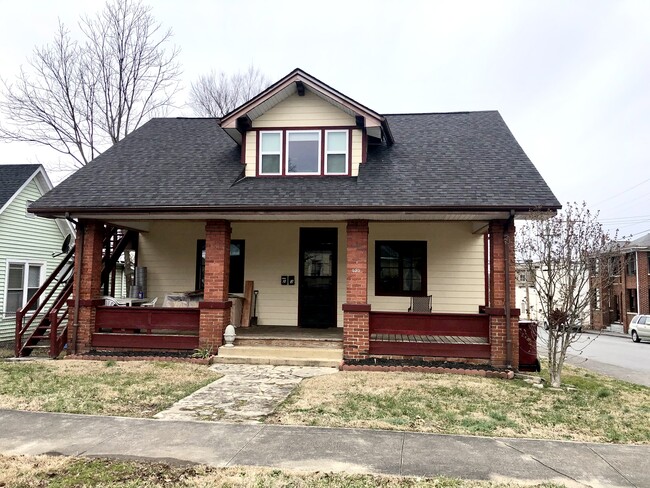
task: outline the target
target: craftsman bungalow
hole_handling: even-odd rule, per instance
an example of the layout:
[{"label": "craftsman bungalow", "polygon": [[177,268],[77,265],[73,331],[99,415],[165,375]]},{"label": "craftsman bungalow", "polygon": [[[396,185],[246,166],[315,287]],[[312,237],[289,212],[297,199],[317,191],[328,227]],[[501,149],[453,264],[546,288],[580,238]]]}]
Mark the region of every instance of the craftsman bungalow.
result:
[{"label": "craftsman bungalow", "polygon": [[[518,343],[514,256],[514,220],[534,210],[560,208],[559,203],[496,111],[380,115],[298,68],[223,118],[154,118],[91,162],[34,204],[30,210],[43,217],[68,217],[78,222],[75,299],[71,300],[69,348],[80,353],[96,349],[189,349],[221,346],[224,329],[231,321],[232,293],[244,292],[244,283],[252,281],[257,292],[256,331],[282,328],[283,345],[309,328],[326,328],[337,333],[343,360],[352,361],[372,356],[450,358],[517,367]],[[147,296],[161,298],[181,291],[200,290],[197,308],[104,307],[101,286],[107,271],[102,271],[106,229],[121,228],[137,253],[137,265],[148,268]],[[165,336],[160,329],[175,329],[177,333]]]}]

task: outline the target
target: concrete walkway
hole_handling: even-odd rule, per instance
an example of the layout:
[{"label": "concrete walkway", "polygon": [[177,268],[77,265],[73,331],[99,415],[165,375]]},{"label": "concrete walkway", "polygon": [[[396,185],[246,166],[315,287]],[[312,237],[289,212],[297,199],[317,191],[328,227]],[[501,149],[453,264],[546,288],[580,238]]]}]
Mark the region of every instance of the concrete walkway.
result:
[{"label": "concrete walkway", "polygon": [[155,415],[155,418],[167,420],[195,420],[258,423],[274,411],[281,402],[285,400],[302,379],[339,372],[336,368],[318,367],[281,366],[231,364],[217,364],[209,368],[225,376],[175,403],[172,407]]},{"label": "concrete walkway", "polygon": [[237,465],[264,466],[289,469],[389,474],[415,476],[446,476],[482,480],[514,480],[522,482],[552,481],[570,486],[591,487],[650,487],[650,472],[647,468],[647,461],[650,457],[650,446],[628,446],[515,439],[502,439],[369,430],[235,424],[188,421],[168,421],[0,410],[0,454],[54,454],[154,460],[181,463],[201,463],[220,467]]}]

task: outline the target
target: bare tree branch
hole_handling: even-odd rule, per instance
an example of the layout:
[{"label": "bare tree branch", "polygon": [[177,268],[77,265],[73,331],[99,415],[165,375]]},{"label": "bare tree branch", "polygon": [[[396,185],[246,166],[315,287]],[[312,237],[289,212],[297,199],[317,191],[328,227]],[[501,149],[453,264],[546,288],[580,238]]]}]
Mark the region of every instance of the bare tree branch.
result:
[{"label": "bare tree branch", "polygon": [[85,17],[79,22],[84,41],[80,43],[72,40],[69,30],[61,22],[53,42],[36,50],[13,84],[3,80],[3,95],[0,101],[0,111],[10,123],[0,128],[0,140],[34,143],[49,147],[73,160],[75,167],[81,167],[96,157],[100,152],[121,139],[151,117],[169,107],[178,88],[180,70],[177,60],[178,48],[165,49],[171,40],[171,30],[163,31],[151,14],[151,8],[142,4],[139,0],[112,0],[94,17]]},{"label": "bare tree branch", "polygon": [[270,85],[270,80],[258,69],[251,65],[246,71],[228,75],[222,72],[217,73],[213,71],[209,74],[200,76],[197,81],[191,84],[190,99],[189,103],[197,116],[220,118],[252,98]]},{"label": "bare tree branch", "polygon": [[[539,298],[540,313],[548,326],[547,353],[552,386],[560,387],[562,369],[568,349],[579,337],[579,328],[586,319],[593,296],[591,289],[593,263],[603,261],[617,251],[616,236],[611,237],[598,221],[598,213],[593,213],[583,204],[569,203],[557,216],[539,215],[521,227],[517,235],[517,251],[519,267],[525,269],[528,275],[532,277],[532,285]],[[607,272],[607,266],[600,266],[599,281],[602,285],[613,278]]]}]

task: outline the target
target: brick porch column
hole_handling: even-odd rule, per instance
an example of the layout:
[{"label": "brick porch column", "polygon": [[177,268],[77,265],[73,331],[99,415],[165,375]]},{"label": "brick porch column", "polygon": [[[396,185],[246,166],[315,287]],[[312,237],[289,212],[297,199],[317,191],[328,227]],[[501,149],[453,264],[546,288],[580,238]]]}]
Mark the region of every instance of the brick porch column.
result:
[{"label": "brick porch column", "polygon": [[[86,222],[78,231],[76,239],[76,248],[73,293],[73,299],[68,302],[71,306],[69,312],[69,346],[78,353],[84,353],[90,351],[92,335],[95,327],[95,306],[103,304],[101,292],[101,279],[103,248],[104,230],[103,224],[94,222]],[[74,297],[79,294],[78,327],[74,323]],[[72,344],[76,329],[76,350]],[[80,270],[80,283],[76,280]]]},{"label": "brick porch column", "polygon": [[369,349],[369,320],[370,306],[367,302],[368,298],[368,220],[352,220],[347,222],[347,250],[346,273],[346,302],[343,306],[344,318],[344,334],[343,339],[344,359],[362,359],[368,357]]},{"label": "brick porch column", "polygon": [[[490,248],[490,269],[489,304],[485,311],[490,315],[490,326],[491,364],[496,367],[507,367],[507,320],[505,308],[506,302],[506,293],[509,293],[510,301],[510,311],[511,367],[518,370],[519,344],[519,338],[518,323],[519,311],[516,307],[515,288],[515,261],[514,240],[515,232],[514,223],[505,221],[491,221],[489,226]],[[509,290],[506,290],[506,259],[509,259]],[[506,247],[508,255],[506,257]]]},{"label": "brick porch column", "polygon": [[222,345],[224,328],[230,323],[230,309],[232,305],[228,298],[231,229],[230,222],[225,220],[212,220],[206,222],[205,235],[206,245],[204,285],[204,299],[199,304],[200,314],[199,337],[199,348],[212,348],[214,354],[217,348]]}]

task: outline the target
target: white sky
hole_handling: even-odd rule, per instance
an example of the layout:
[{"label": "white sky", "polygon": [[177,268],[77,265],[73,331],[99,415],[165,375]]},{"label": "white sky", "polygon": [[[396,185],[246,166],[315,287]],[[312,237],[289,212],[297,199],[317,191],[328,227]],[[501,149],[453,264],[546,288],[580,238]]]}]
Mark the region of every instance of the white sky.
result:
[{"label": "white sky", "polygon": [[[274,81],[298,67],[380,113],[435,112],[499,109],[511,130],[561,202],[586,200],[591,208],[601,210],[601,221],[609,228],[637,237],[650,231],[650,2],[645,0],[523,1],[338,1],[316,2],[300,1],[150,0],[155,18],[174,31],[174,42],[180,47],[184,86],[213,69],[234,72],[253,64]],[[34,48],[51,40],[59,18],[74,31],[80,14],[94,14],[105,2],[96,0],[0,0],[0,76],[11,79]],[[59,156],[28,145],[0,143],[0,163],[42,162],[54,168]],[[193,115],[184,105],[186,90],[177,98],[178,110],[171,115]]]}]

